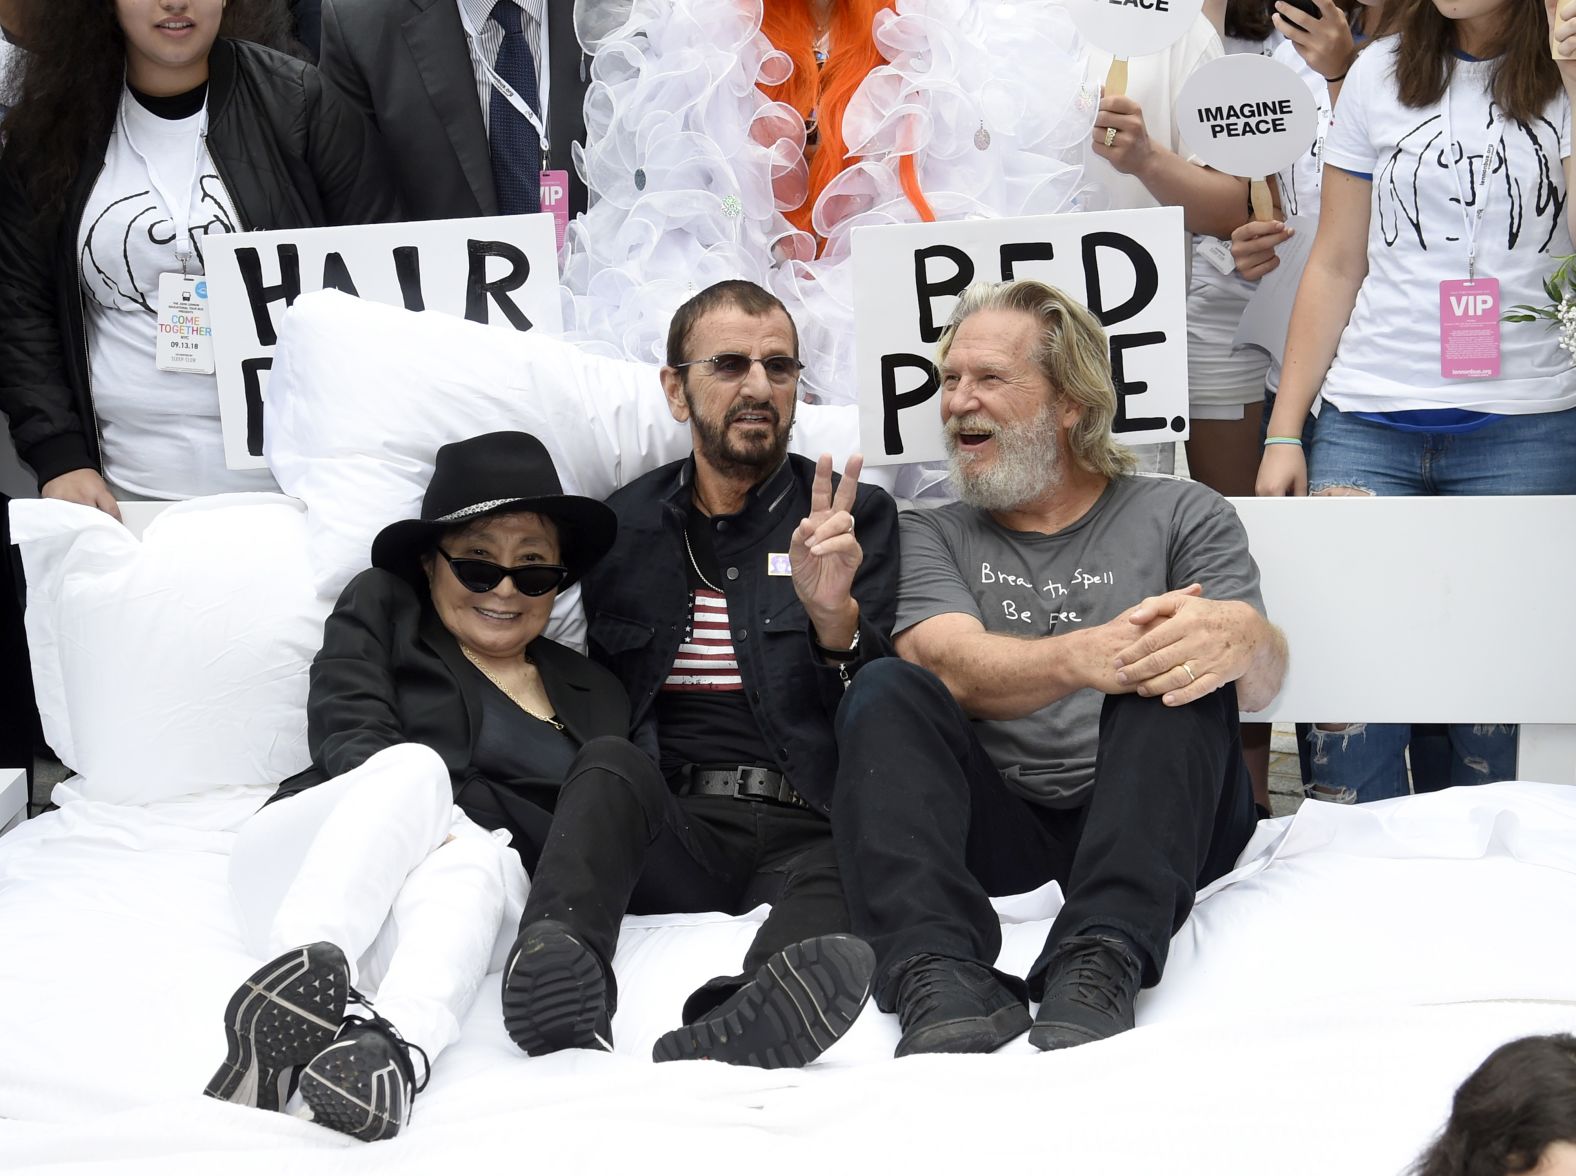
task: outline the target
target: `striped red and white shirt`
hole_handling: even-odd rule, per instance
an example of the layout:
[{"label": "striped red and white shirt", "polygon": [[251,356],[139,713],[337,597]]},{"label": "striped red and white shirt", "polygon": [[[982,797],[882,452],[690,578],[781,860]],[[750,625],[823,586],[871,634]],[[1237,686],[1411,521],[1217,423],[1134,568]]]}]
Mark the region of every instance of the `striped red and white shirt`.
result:
[{"label": "striped red and white shirt", "polygon": [[691,626],[679,648],[662,690],[671,693],[743,691],[742,680],[732,641],[726,597],[706,587],[697,587],[692,594]]}]

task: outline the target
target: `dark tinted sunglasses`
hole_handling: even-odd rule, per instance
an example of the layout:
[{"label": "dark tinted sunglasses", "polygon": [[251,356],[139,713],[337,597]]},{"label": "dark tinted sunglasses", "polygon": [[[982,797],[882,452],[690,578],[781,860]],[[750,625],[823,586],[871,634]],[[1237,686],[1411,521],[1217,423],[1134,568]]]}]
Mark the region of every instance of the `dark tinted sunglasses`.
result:
[{"label": "dark tinted sunglasses", "polygon": [[506,576],[510,577],[518,591],[527,596],[540,596],[560,586],[569,573],[565,566],[540,563],[533,563],[507,568],[493,562],[476,559],[454,558],[440,547],[436,551],[446,560],[459,583],[471,592],[484,593],[494,590]]},{"label": "dark tinted sunglasses", "polygon": [[760,363],[769,381],[774,384],[783,385],[795,382],[805,365],[795,357],[787,355],[774,355],[756,358],[740,353],[726,352],[673,365],[676,370],[700,364],[710,364],[710,374],[721,381],[736,382],[744,380],[754,364]]}]

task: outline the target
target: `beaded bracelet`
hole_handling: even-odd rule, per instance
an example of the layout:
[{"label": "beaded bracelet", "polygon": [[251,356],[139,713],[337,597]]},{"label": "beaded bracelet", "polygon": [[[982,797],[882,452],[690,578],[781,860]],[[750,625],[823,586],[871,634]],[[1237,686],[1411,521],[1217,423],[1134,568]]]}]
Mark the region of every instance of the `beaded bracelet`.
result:
[{"label": "beaded bracelet", "polygon": [[1265,446],[1276,444],[1289,444],[1298,446],[1299,448],[1303,446],[1303,442],[1301,438],[1297,437],[1277,436],[1267,436],[1264,441]]}]

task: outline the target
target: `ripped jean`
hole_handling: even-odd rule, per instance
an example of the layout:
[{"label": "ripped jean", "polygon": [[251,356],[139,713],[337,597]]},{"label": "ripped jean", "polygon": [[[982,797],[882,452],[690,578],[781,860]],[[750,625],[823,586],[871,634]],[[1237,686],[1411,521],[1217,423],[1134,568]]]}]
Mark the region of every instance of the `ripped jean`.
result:
[{"label": "ripped jean", "polygon": [[1515,778],[1517,755],[1517,727],[1503,724],[1452,724],[1447,728],[1450,753],[1447,772],[1441,777],[1420,771],[1414,749],[1412,782],[1409,786],[1407,754],[1414,730],[1411,724],[1351,723],[1342,730],[1311,729],[1307,734],[1309,768],[1304,790],[1307,798],[1344,803],[1358,803],[1439,790],[1446,787],[1487,783]]},{"label": "ripped jean", "polygon": [[[1388,496],[1576,494],[1576,410],[1501,418],[1467,434],[1410,433],[1343,413],[1327,402],[1317,419],[1310,459],[1310,492],[1347,488]],[[1309,797],[1353,803],[1409,794],[1406,754],[1414,730],[1407,724],[1353,724],[1342,730],[1314,729],[1308,733],[1310,768],[1304,789]],[[1413,772],[1417,792],[1515,777],[1516,730],[1514,726],[1458,724],[1449,727],[1450,754],[1448,772]]]}]

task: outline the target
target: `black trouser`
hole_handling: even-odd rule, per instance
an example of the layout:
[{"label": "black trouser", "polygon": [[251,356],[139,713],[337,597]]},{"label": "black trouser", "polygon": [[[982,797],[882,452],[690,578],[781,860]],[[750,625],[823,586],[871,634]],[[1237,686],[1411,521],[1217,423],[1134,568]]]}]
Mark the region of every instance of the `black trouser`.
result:
[{"label": "black trouser", "polygon": [[804,938],[848,930],[849,921],[826,817],[807,809],[728,797],[676,797],[648,757],[626,740],[604,736],[582,746],[559,795],[534,868],[522,926],[547,917],[573,927],[605,964],[611,1000],[617,1005],[610,964],[623,915],[718,910],[737,915],[764,902],[773,906],[744,959],[742,975],[713,980],[685,1004],[685,1022],[705,1013],[738,988],[775,952]]},{"label": "black trouser", "polygon": [[[1067,897],[1029,977],[1027,991],[1039,1000],[1050,955],[1060,940],[1103,926],[1131,939],[1143,961],[1146,986],[1159,980],[1171,938],[1188,916],[1197,888],[1230,870],[1256,824],[1251,785],[1241,759],[1235,688],[1225,687],[1192,704],[1175,708],[1135,695],[1108,696],[1102,710],[1096,777],[1089,799],[1079,808],[1057,809],[1029,802],[1008,788],[947,688],[927,670],[891,657],[864,667],[843,700],[837,719],[840,762],[832,821],[855,932],[868,940],[877,954],[876,1000],[891,1012],[902,964],[914,955],[929,953],[993,965],[1000,948],[1000,924],[988,897],[1027,891],[1055,878]],[[1021,994],[1024,984],[1003,974],[1002,979]]]}]

